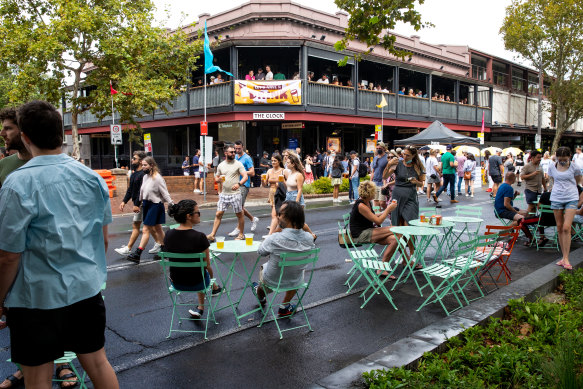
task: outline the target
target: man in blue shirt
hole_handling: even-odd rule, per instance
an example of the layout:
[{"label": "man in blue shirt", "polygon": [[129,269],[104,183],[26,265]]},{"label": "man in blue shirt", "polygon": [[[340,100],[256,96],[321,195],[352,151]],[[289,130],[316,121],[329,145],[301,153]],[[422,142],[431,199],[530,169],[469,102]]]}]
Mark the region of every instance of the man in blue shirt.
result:
[{"label": "man in blue shirt", "polygon": [[[243,146],[242,141],[239,140],[235,142],[235,159],[242,163],[249,177],[253,177],[255,174],[254,168],[253,161],[250,156],[243,151]],[[252,223],[251,226],[251,231],[253,232],[256,230],[259,219],[257,217],[253,217],[248,210],[244,207],[245,203],[250,187],[251,179],[248,179],[240,189],[242,200],[243,209],[244,215],[250,219]],[[228,236],[238,236],[244,231],[240,231],[237,226]],[[240,180],[242,177],[240,175]]]},{"label": "man in blue shirt", "polygon": [[26,165],[13,172],[5,182],[0,192],[0,236],[11,238],[0,240],[0,315],[7,315],[7,323],[0,321],[0,328],[10,326],[11,360],[21,365],[27,387],[49,388],[53,372],[53,361],[63,356],[64,351],[74,351],[97,388],[118,388],[119,384],[105,353],[105,309],[100,290],[107,277],[105,255],[107,247],[107,226],[112,220],[108,189],[102,178],[94,172],[61,152],[62,138],[62,118],[53,106],[43,101],[32,101],[19,108],[18,123],[24,144],[33,157]]},{"label": "man in blue shirt", "polygon": [[383,185],[383,173],[387,165],[388,161],[386,153],[386,145],[381,141],[377,144],[376,151],[377,155],[373,158],[372,171],[372,180],[377,187],[376,195],[374,201],[374,206],[379,206],[383,209],[386,208],[387,197],[381,194],[381,189]]},{"label": "man in blue shirt", "polygon": [[494,207],[497,214],[500,218],[512,220],[511,226],[517,226],[527,214],[526,210],[519,210],[519,208],[513,206],[513,200],[519,193],[517,190],[516,193],[512,187],[516,179],[516,175],[512,172],[508,172],[505,177],[505,182],[498,187],[498,194],[495,199]]}]

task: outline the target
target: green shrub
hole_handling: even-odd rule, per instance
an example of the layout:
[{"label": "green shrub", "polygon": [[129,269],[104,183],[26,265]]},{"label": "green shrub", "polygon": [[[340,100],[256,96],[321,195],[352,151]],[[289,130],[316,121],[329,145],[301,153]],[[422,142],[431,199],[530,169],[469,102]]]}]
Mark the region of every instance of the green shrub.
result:
[{"label": "green shrub", "polygon": [[339,190],[341,192],[348,192],[350,184],[349,179],[345,178],[342,179],[342,184],[340,185]]},{"label": "green shrub", "polygon": [[303,187],[303,194],[314,194],[315,192],[315,190],[312,184],[304,184]]},{"label": "green shrub", "polygon": [[333,187],[331,183],[331,179],[328,177],[320,177],[319,179],[314,181],[312,185],[316,194],[319,194],[332,193],[333,189]]}]

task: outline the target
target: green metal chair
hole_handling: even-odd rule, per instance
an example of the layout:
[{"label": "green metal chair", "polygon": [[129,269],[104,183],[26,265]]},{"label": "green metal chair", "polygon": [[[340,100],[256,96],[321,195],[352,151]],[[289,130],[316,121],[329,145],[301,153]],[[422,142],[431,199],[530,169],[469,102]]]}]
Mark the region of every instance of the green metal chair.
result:
[{"label": "green metal chair", "polygon": [[583,224],[574,222],[573,220],[572,227],[572,241],[579,239],[581,241],[583,241]]},{"label": "green metal chair", "polygon": [[[305,252],[283,253],[279,254],[281,261],[279,263],[280,273],[277,285],[271,285],[264,282],[265,286],[272,290],[272,296],[267,298],[268,305],[263,311],[263,316],[261,321],[257,327],[261,327],[266,320],[269,314],[271,313],[281,339],[283,338],[283,332],[305,327],[308,327],[309,331],[313,331],[310,325],[303,303],[303,299],[310,286],[318,257],[320,249],[316,248]],[[280,327],[278,320],[282,320],[283,318],[278,319],[278,315],[274,310],[275,302],[278,295],[293,290],[298,290],[293,298],[297,300],[296,310],[289,316],[284,319],[293,318],[300,308],[305,320],[306,324],[284,329]],[[307,280],[305,280],[306,274],[304,274],[304,278],[299,284],[291,286],[282,286],[285,282],[285,278],[286,271],[291,270],[298,267],[302,267],[307,274]]]},{"label": "green metal chair", "polygon": [[503,226],[508,226],[513,222],[510,220],[501,218],[498,214],[495,208],[494,207],[494,212],[495,216],[498,220]]},{"label": "green metal chair", "polygon": [[[169,333],[167,339],[171,336],[172,332],[203,333],[206,340],[207,338],[208,323],[211,317],[215,324],[218,324],[215,317],[214,307],[212,303],[212,289],[215,279],[211,279],[208,285],[204,289],[193,291],[185,291],[176,289],[170,279],[170,267],[179,268],[199,268],[203,279],[205,278],[206,257],[206,253],[194,253],[182,254],[166,252],[158,252],[161,259],[160,264],[163,268],[166,285],[172,304],[172,313]],[[192,307],[192,302],[184,303],[179,301],[181,294],[196,294],[204,292],[205,296],[204,310],[206,311],[206,318],[182,317],[176,308],[183,306],[187,306]],[[178,319],[179,325],[185,320],[204,324],[204,330],[193,330],[173,329],[175,317]],[[181,262],[171,261],[168,259],[176,259],[189,260],[189,262]],[[195,307],[199,300],[195,298]]]},{"label": "green metal chair", "polygon": [[[436,263],[426,268],[419,270],[425,278],[426,284],[418,288],[421,295],[424,288],[428,287],[431,289],[431,293],[419,307],[418,311],[428,304],[438,302],[448,316],[452,312],[463,307],[463,305],[457,294],[463,294],[458,283],[461,278],[468,270],[476,251],[478,240],[474,239],[470,241],[460,243],[455,253],[454,258],[463,257],[467,258],[464,264],[461,268],[444,263]],[[442,299],[449,295],[453,296],[459,305],[455,308],[448,310]],[[433,278],[438,280],[434,282]]]},{"label": "green metal chair", "polygon": [[467,216],[471,217],[482,218],[482,207],[457,205],[456,208],[456,216]]},{"label": "green metal chair", "polygon": [[[74,352],[66,351],[62,357],[54,361],[55,364],[67,364],[70,366],[66,369],[70,369],[73,373],[76,376],[77,380],[70,379],[59,379],[58,376],[52,379],[52,382],[60,383],[67,382],[75,382],[79,384],[79,389],[86,389],[88,388],[85,382],[86,376],[86,372],[80,373],[75,366],[73,362],[78,357]],[[21,369],[20,365],[16,363],[17,369]],[[11,363],[11,358],[6,361]]]},{"label": "green metal chair", "polygon": [[[543,236],[539,236],[535,239],[533,239],[533,242],[536,246],[537,251],[542,248],[553,248],[560,252],[558,240],[558,233],[556,225],[545,226],[543,220],[545,215],[550,216],[554,221],[554,212],[549,205],[539,204],[538,203],[539,219],[534,230],[536,232],[540,231],[541,226],[545,232]],[[542,239],[540,238],[544,238],[548,239],[548,243],[543,245],[539,244]],[[555,231],[549,234],[548,230]]]}]

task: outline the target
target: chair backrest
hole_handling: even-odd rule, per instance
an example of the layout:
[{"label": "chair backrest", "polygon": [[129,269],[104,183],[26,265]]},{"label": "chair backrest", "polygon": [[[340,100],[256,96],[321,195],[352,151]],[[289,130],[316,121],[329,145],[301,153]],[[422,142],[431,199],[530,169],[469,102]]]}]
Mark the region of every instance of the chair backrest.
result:
[{"label": "chair backrest", "polygon": [[520,226],[506,226],[486,225],[486,235],[494,234],[498,234],[501,239],[508,238],[505,243],[504,248],[510,255],[517,240],[519,236],[520,230]]},{"label": "chair backrest", "polygon": [[554,211],[551,209],[550,205],[540,204],[539,202],[538,206],[539,216],[539,221],[538,225],[541,226],[545,226],[552,227],[556,226],[556,220],[554,215]]},{"label": "chair backrest", "polygon": [[435,206],[433,207],[419,207],[419,213],[430,213],[435,214],[436,212],[436,208]]},{"label": "chair backrest", "polygon": [[481,207],[471,206],[462,206],[458,205],[457,207],[456,205],[456,216],[467,216],[481,218],[482,216],[482,209]]},{"label": "chair backrest", "polygon": [[350,213],[347,213],[342,215],[343,219],[343,223],[344,227],[347,227],[349,225],[350,219]]},{"label": "chair backrest", "polygon": [[309,277],[307,281],[303,280],[309,288],[315,267],[315,263],[317,262],[320,248],[315,248],[308,251],[300,252],[286,252],[278,254],[282,260],[277,264],[280,268],[280,273],[277,287],[279,287],[285,278],[286,271],[294,268],[301,267],[302,269],[309,268]]},{"label": "chair backrest", "polygon": [[[203,279],[204,279],[204,273],[206,266],[206,253],[174,253],[161,251],[157,254],[161,258],[160,263],[163,269],[165,277],[165,281],[168,288],[170,288],[171,284],[169,274],[170,268],[200,268]],[[187,259],[192,261],[171,261],[167,259]]]}]

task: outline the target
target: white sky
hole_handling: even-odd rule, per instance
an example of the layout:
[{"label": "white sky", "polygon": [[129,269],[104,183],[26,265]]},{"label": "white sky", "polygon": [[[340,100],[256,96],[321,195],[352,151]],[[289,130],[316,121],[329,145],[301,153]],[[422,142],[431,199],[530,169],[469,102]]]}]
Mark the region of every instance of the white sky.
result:
[{"label": "white sky", "polygon": [[[438,44],[466,45],[481,51],[510,60],[520,62],[516,55],[505,50],[502,38],[499,34],[499,30],[505,15],[505,8],[510,4],[512,0],[426,0],[424,4],[418,7],[424,20],[433,23],[436,27],[424,29],[416,33],[409,25],[398,25],[394,32],[404,35],[419,35],[424,42]],[[170,13],[170,18],[168,22],[164,23],[166,27],[173,28],[196,21],[199,14],[206,13],[213,15],[228,10],[246,2],[245,0],[197,1],[187,0],[153,0],[158,9],[157,18],[160,22],[164,17],[164,9],[168,9]],[[338,9],[332,0],[292,0],[294,2],[334,14]]]}]

